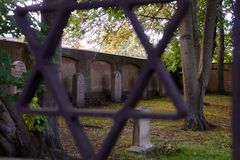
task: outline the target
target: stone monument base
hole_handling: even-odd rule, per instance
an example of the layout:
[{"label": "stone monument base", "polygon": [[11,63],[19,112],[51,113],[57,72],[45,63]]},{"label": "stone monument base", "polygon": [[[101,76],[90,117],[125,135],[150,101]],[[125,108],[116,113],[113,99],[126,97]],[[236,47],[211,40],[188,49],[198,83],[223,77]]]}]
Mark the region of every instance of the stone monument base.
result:
[{"label": "stone monument base", "polygon": [[150,152],[149,151],[153,150],[154,146],[155,145],[150,145],[152,146],[132,146],[126,150],[133,152],[140,153]]}]

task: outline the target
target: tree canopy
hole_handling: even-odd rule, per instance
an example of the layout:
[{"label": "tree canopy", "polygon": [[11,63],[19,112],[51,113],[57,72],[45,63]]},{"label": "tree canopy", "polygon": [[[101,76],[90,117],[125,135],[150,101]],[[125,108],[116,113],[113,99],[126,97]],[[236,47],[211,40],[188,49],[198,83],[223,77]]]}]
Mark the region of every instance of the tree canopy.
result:
[{"label": "tree canopy", "polygon": [[[89,45],[89,48],[95,48],[95,50],[115,54],[137,57],[146,58],[145,52],[129,21],[125,17],[124,12],[118,8],[101,8],[97,9],[74,11],[71,16],[68,26],[65,31],[63,39],[63,44],[76,48],[80,48],[84,45]],[[161,38],[164,27],[170,19],[176,8],[176,3],[165,4],[167,5],[158,4],[154,5],[138,6],[134,8],[134,12],[143,26],[152,44],[155,45]],[[224,62],[231,62],[232,42],[231,37],[232,15],[232,0],[224,0],[222,5],[223,9],[223,17],[221,20],[223,22],[225,33],[225,40]],[[176,54],[181,53],[175,51],[179,50],[179,45],[176,45],[179,41],[179,33],[177,32],[175,37],[178,41],[174,40],[170,43],[165,55],[169,60],[173,59],[178,60],[175,63],[176,68],[168,67],[169,63],[163,60],[164,64],[172,71],[177,70],[177,67],[181,66],[180,59],[176,59]],[[199,29],[197,33],[200,39],[202,39],[204,23],[204,17],[206,6],[206,0],[198,0],[197,11],[198,22]],[[213,62],[217,62],[217,54],[213,54]],[[216,42],[216,46],[218,49],[218,42]],[[215,37],[219,37],[217,33]]]},{"label": "tree canopy", "polygon": [[[125,17],[123,10],[115,7],[109,8],[102,8],[87,10],[74,11],[70,17],[68,26],[65,30],[63,38],[63,44],[76,48],[80,48],[88,45],[88,48],[94,48],[99,51],[110,53],[143,58],[146,58],[145,52],[129,22]],[[155,45],[161,37],[164,28],[176,8],[176,3],[172,3],[163,5],[161,4],[138,6],[133,9],[135,13],[142,24],[152,44]],[[15,23],[13,18],[13,14],[12,10],[15,8],[16,4],[26,4],[27,0],[2,0],[0,10],[1,17],[0,18],[0,35],[3,36],[9,35],[16,37],[20,37],[20,32]],[[224,62],[231,62],[232,40],[231,36],[232,16],[232,8],[233,0],[223,0],[222,6],[223,10],[223,18],[217,23],[223,22],[225,33],[225,40]],[[205,0],[198,0],[198,23],[199,27],[198,34],[201,40],[203,31],[204,17],[206,2]],[[32,16],[35,25],[41,23]],[[173,52],[169,50],[177,47],[175,44],[175,47],[169,46],[167,53]],[[213,54],[213,62],[217,62],[217,55]],[[174,56],[173,54],[168,54],[168,56]],[[218,42],[216,42],[216,47],[218,47]],[[31,3],[39,3],[34,1]],[[173,46],[173,43],[169,44]],[[176,36],[178,36],[177,32]],[[216,37],[218,37],[217,33]]]},{"label": "tree canopy", "polygon": [[1,0],[0,5],[0,36],[5,36],[9,34],[10,35],[17,37],[20,35],[20,32],[16,25],[16,24],[13,17],[13,10],[15,7],[18,1],[19,0]]}]

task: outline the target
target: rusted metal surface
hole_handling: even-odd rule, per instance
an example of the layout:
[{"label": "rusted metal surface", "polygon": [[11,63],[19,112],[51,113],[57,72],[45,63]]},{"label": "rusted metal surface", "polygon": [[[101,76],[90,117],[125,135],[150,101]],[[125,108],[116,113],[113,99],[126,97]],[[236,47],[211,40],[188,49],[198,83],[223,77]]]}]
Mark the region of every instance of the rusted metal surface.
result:
[{"label": "rusted metal surface", "polygon": [[[111,151],[126,123],[129,118],[139,118],[162,119],[166,119],[175,120],[183,118],[187,115],[187,109],[170,75],[160,62],[161,56],[179,24],[187,8],[188,4],[188,0],[178,0],[178,8],[166,27],[162,38],[156,47],[152,46],[136,16],[133,11],[133,7],[137,5],[143,5],[153,3],[166,3],[173,2],[173,0],[115,0],[97,1],[78,3],[73,0],[65,0],[60,3],[46,6],[45,4],[25,7],[24,8],[18,7],[15,11],[15,17],[19,27],[20,27],[28,42],[31,52],[35,59],[35,63],[32,67],[30,76],[27,84],[24,89],[23,93],[17,105],[19,111],[22,113],[41,114],[49,116],[62,116],[65,120],[74,138],[79,151],[83,158],[87,160],[94,159],[107,159]],[[52,64],[51,59],[60,41],[63,31],[67,24],[71,11],[85,9],[99,8],[100,7],[118,7],[124,10],[126,16],[130,21],[133,27],[146,51],[148,58],[135,85],[128,98],[120,110],[116,112],[93,111],[82,109],[74,109],[69,100],[60,83],[57,72]],[[140,113],[134,110],[134,109],[149,81],[153,73],[156,73],[165,87],[168,95],[172,100],[176,107],[176,113]],[[82,116],[103,117],[113,118],[114,122],[113,126],[110,131],[101,148],[97,154],[95,154],[93,147],[79,122],[78,118]],[[42,44],[38,41],[36,32],[30,27],[32,23],[28,20],[27,15],[29,11],[34,12],[40,11],[42,13],[54,12],[56,14],[54,22],[48,33],[44,44]],[[33,97],[41,81],[44,81],[52,93],[58,105],[58,108],[53,108],[29,109],[29,103]]]}]

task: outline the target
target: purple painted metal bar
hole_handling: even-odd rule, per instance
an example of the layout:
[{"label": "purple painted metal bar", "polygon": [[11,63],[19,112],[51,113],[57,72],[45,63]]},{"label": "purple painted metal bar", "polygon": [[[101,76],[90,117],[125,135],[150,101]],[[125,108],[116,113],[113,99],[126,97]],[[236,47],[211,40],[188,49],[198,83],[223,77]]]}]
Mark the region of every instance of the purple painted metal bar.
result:
[{"label": "purple painted metal bar", "polygon": [[[19,7],[15,10],[15,17],[18,24],[29,43],[31,52],[35,58],[35,63],[32,68],[29,80],[17,105],[18,109],[22,113],[41,114],[49,116],[62,116],[65,120],[72,134],[76,144],[83,158],[87,160],[92,159],[98,159],[100,160],[107,159],[120,134],[129,118],[144,118],[177,120],[186,117],[187,113],[187,109],[179,93],[168,72],[160,62],[161,56],[179,24],[187,9],[188,4],[188,0],[178,0],[178,8],[170,21],[166,27],[162,38],[156,48],[152,46],[136,16],[133,11],[133,6],[143,5],[153,3],[169,3],[174,1],[172,0],[117,0],[95,1],[80,3],[73,1],[65,0],[60,3],[48,6],[44,4],[40,5],[31,6],[23,8]],[[76,110],[71,105],[63,88],[60,83],[57,73],[51,61],[62,35],[63,31],[67,24],[71,11],[75,10],[99,8],[100,7],[118,7],[123,9],[127,18],[129,18],[134,28],[148,55],[148,58],[134,88],[131,92],[123,107],[118,112],[110,112],[91,110]],[[155,71],[162,81],[169,95],[176,107],[176,113],[140,113],[134,110],[151,76]],[[95,154],[94,150],[79,121],[79,117],[83,116],[106,117],[113,119],[114,123],[99,152]],[[32,12],[33,11],[40,11],[41,13],[52,12],[56,12],[56,18],[47,35],[43,46],[40,42],[37,38],[35,31],[30,27],[31,23],[27,17],[28,12]],[[52,93],[58,105],[58,108],[42,108],[38,110],[29,109],[28,105],[37,89],[41,81],[44,81]]]},{"label": "purple painted metal bar", "polygon": [[176,0],[127,0],[129,1],[121,0],[104,0],[102,1],[83,2],[80,3],[74,2],[69,3],[69,1],[64,1],[58,4],[51,5],[49,6],[45,6],[41,4],[39,6],[39,4],[31,6],[24,7],[19,7],[18,9],[20,13],[33,12],[41,11],[46,12],[54,12],[62,8],[63,5],[65,10],[74,10],[89,9],[93,9],[103,7],[105,8],[110,7],[121,7],[126,5],[130,6],[139,5],[143,5],[155,3],[165,3],[176,2]]},{"label": "purple painted metal bar", "polygon": [[240,124],[239,126],[240,118],[240,74],[239,70],[240,64],[240,0],[236,0],[234,8],[234,17],[235,15],[233,30],[234,45],[233,58],[234,56],[233,62],[232,81],[232,89],[233,93],[232,98],[233,102],[232,121],[232,126],[233,142],[232,140],[233,146],[233,159],[235,160],[239,160],[240,158]]}]

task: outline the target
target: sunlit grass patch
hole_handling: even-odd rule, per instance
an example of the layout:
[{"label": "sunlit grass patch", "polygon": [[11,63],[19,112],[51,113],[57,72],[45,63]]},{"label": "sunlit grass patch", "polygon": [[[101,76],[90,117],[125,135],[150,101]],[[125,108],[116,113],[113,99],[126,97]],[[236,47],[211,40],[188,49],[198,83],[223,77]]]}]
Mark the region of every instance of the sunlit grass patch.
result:
[{"label": "sunlit grass patch", "polygon": [[[184,120],[171,121],[169,120],[151,120],[151,140],[155,147],[152,151],[142,154],[133,153],[127,150],[132,144],[133,119],[128,120],[127,124],[121,134],[108,159],[115,160],[188,160],[231,160],[231,154],[231,96],[213,95],[207,95],[204,100],[205,104],[204,108],[204,112],[208,121],[216,126],[214,129],[202,132],[196,132],[188,130],[183,130]],[[97,153],[114,123],[114,121],[108,118],[82,117],[79,119],[81,124],[84,128]],[[175,108],[169,98],[162,97],[158,99],[146,100],[140,101],[136,106],[143,106],[154,112],[175,112]],[[108,103],[101,106],[89,106],[86,108],[108,111],[118,111],[123,105],[123,103]]]}]

